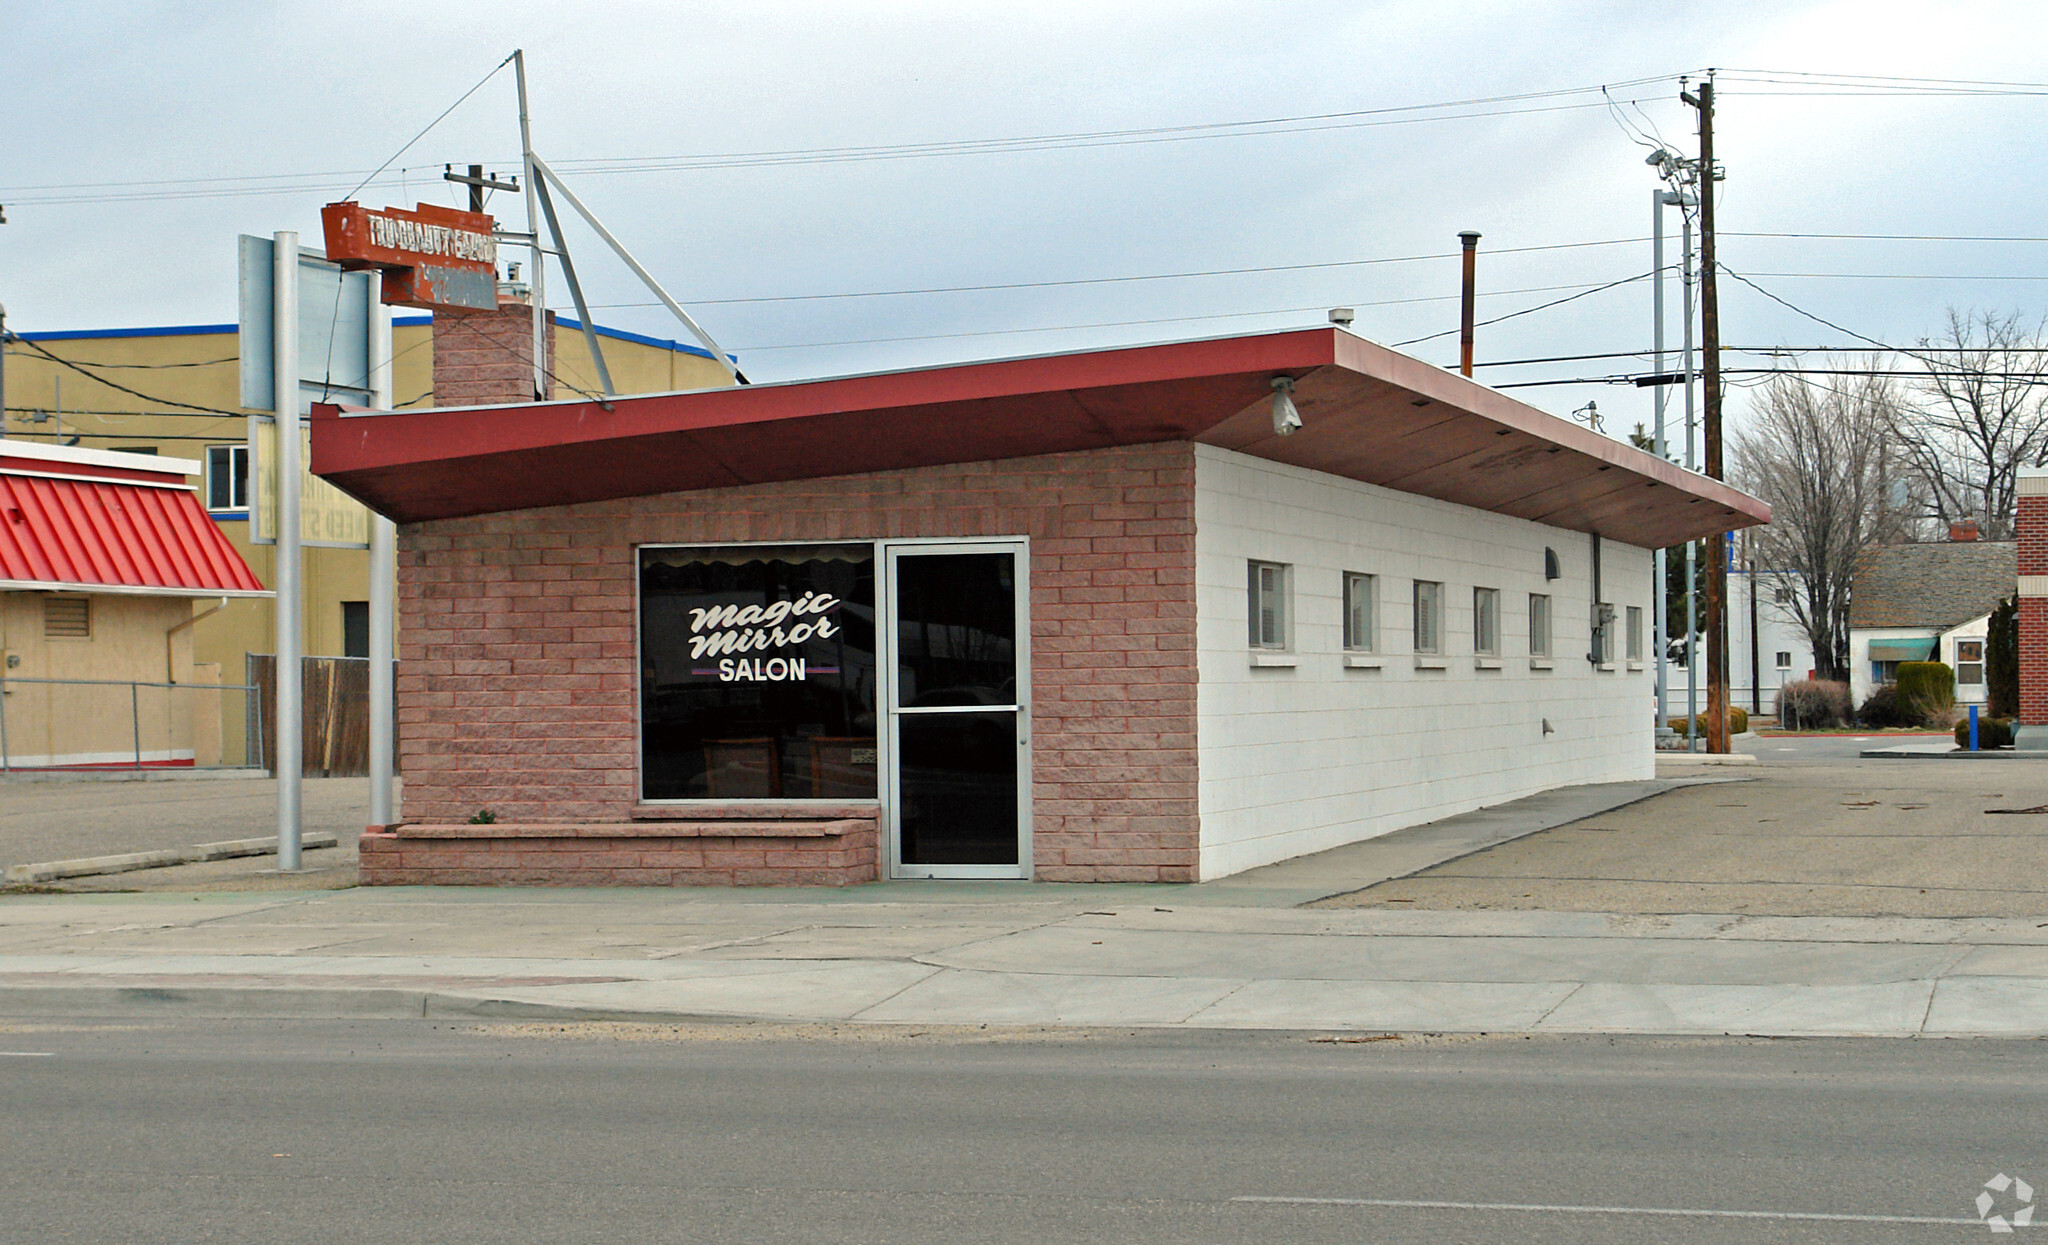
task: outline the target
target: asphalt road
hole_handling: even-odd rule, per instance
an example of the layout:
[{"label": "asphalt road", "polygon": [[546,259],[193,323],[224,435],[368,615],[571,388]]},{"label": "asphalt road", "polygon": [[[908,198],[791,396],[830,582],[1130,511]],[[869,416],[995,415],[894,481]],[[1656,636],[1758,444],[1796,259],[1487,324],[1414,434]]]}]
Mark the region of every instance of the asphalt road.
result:
[{"label": "asphalt road", "polygon": [[[275,780],[261,778],[167,778],[150,781],[0,781],[0,864],[16,864],[131,852],[277,834]],[[305,829],[359,835],[367,818],[367,780],[359,778],[306,779],[301,786]]]},{"label": "asphalt road", "polygon": [[1450,1039],[1327,1042],[1310,1035],[1032,1033],[376,1023],[207,1022],[152,1025],[5,1024],[0,1044],[0,1242],[945,1242],[1620,1242],[1939,1241],[1983,1238],[1972,1199],[2000,1171],[2048,1187],[2048,1046],[2017,1042]]}]

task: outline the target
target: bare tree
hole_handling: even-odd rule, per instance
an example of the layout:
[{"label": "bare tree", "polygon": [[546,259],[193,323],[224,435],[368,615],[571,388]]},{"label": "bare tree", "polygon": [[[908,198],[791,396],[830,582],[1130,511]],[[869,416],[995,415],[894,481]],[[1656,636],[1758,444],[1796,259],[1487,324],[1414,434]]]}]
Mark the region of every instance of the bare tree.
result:
[{"label": "bare tree", "polygon": [[1928,495],[1933,515],[1943,522],[1975,517],[1985,539],[2010,540],[2014,534],[2017,468],[2048,462],[2048,354],[2039,349],[2048,323],[2029,331],[2015,314],[2000,317],[1990,312],[1962,312],[1950,307],[1945,332],[1937,339],[1922,339],[1914,357],[1928,369],[1927,378],[1916,382],[1894,428],[1898,447]]},{"label": "bare tree", "polygon": [[1734,477],[1739,484],[1773,506],[1773,521],[1755,534],[1757,552],[1773,587],[1787,590],[1789,610],[1811,644],[1820,676],[1834,681],[1846,678],[1849,657],[1847,624],[1852,574],[1858,558],[1869,548],[1901,538],[1916,503],[1897,487],[1898,464],[1892,442],[1901,407],[1896,391],[1884,376],[1843,378],[1840,387],[1822,386],[1794,376],[1779,376],[1765,390],[1747,425],[1732,437]]}]

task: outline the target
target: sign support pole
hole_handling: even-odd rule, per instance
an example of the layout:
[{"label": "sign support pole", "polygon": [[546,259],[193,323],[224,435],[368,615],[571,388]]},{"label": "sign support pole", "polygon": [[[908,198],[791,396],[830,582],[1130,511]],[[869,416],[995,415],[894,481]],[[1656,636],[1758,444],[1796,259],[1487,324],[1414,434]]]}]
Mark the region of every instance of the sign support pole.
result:
[{"label": "sign support pole", "polygon": [[742,383],[736,369],[720,347],[659,284],[655,279],[543,160],[529,149],[527,155],[530,179],[534,172],[546,178],[570,205],[643,283],[704,347],[736,383]]},{"label": "sign support pole", "polygon": [[536,162],[531,143],[527,88],[522,49],[516,49],[512,55],[517,86],[528,233],[531,238],[530,266],[531,272],[529,284],[533,308],[533,386],[536,401],[546,401],[549,396],[546,320],[545,269],[536,192],[535,167]]},{"label": "sign support pole", "polygon": [[[394,754],[395,523],[374,511],[370,517],[368,685],[369,715],[369,824],[382,828],[397,822],[393,777]],[[391,311],[381,300],[381,274],[369,273],[370,344],[369,377],[373,408],[392,410],[393,400]]]},{"label": "sign support pole", "polygon": [[275,551],[275,769],[278,788],[279,871],[298,871],[302,866],[302,710],[301,449],[299,409],[299,245],[296,231],[278,231],[273,238],[273,404],[277,430],[278,514]]}]

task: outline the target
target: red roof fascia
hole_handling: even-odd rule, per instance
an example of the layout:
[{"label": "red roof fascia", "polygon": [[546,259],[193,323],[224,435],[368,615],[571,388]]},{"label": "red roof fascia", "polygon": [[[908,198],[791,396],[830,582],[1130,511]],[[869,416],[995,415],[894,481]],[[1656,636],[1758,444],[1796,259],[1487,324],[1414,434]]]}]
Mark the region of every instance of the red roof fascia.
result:
[{"label": "red roof fascia", "polygon": [[[313,471],[388,517],[406,522],[796,479],[817,478],[1185,439],[1541,522],[1662,545],[1768,520],[1769,508],[1751,497],[1445,371],[1334,329],[1319,328],[947,366],[864,376],[618,398],[352,415],[321,403],[312,412]],[[1285,440],[1273,436],[1268,413],[1274,376],[1297,380],[1296,400],[1310,426]],[[1535,471],[1516,466],[1530,455],[1548,455]]]},{"label": "red roof fascia", "polygon": [[199,595],[264,594],[266,590],[189,489],[160,487],[115,481],[90,481],[0,472],[0,581],[93,589]]}]

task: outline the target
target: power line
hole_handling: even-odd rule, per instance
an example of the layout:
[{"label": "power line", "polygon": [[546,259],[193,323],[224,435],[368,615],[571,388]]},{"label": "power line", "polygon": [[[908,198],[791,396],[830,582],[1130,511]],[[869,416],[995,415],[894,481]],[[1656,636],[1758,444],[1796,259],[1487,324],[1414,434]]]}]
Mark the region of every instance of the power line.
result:
[{"label": "power line", "polygon": [[[217,359],[186,362],[164,363],[120,363],[72,360],[80,365],[99,369],[162,370],[181,369],[214,366],[238,362],[240,356],[229,356]],[[9,333],[9,340],[16,339],[20,335]]]},{"label": "power line", "polygon": [[[1347,111],[1153,127],[907,143],[643,157],[590,158],[557,162],[561,171],[587,175],[953,156],[1242,137],[1488,117],[1606,105],[1604,100],[1580,104],[1461,112],[1437,118],[1396,115],[1523,104],[1675,81],[1678,75],[1660,75],[1607,84]],[[7,203],[58,203],[311,192],[325,187],[305,182],[351,174],[262,175],[243,178],[168,179],[128,182],[54,183],[8,188]],[[394,161],[501,69],[503,62],[396,154]],[[221,185],[226,182],[258,183],[287,177],[299,178],[297,186]],[[352,197],[391,165],[389,159],[343,197]],[[108,190],[125,193],[91,195],[80,192]]]},{"label": "power line", "polygon": [[[1249,275],[1429,261],[1458,258],[1456,251],[1429,254],[1252,267],[986,284],[714,299],[692,299],[695,305],[725,305],[924,295],[1065,287],[1239,275]],[[1635,244],[1645,239],[1613,239],[1596,241],[1494,249],[1490,256]],[[591,304],[592,309],[617,309],[661,306],[653,302]]]},{"label": "power line", "polygon": [[[1645,272],[1596,286],[1565,297],[1475,323],[1473,327],[1482,327],[1545,310],[1616,287],[1649,278],[1655,273]],[[1448,330],[1401,342],[1393,343],[1393,348],[1401,348],[1462,332],[1462,328],[1453,328]]]},{"label": "power line", "polygon": [[[1329,302],[1302,306],[1267,308],[1233,312],[1053,325],[874,338],[813,342],[738,345],[732,348],[737,352],[761,353],[769,351],[954,339],[958,338],[1082,330],[1113,327],[1123,327],[1324,311]],[[1455,301],[1461,296],[1453,294],[1351,303],[1355,309],[1437,302]],[[1599,287],[1586,283],[1483,292],[1481,297],[1498,297],[1559,290],[1578,290],[1591,292]]]},{"label": "power line", "polygon": [[235,417],[244,417],[246,413],[182,402],[150,395],[99,375],[87,367],[52,353],[33,340],[10,334],[12,338],[52,361],[99,383],[147,401],[186,410]]}]

